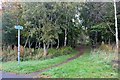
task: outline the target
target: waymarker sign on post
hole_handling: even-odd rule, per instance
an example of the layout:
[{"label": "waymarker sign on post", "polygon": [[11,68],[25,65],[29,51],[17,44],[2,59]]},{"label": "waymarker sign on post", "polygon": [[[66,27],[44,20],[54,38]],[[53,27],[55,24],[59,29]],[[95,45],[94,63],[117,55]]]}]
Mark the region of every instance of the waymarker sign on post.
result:
[{"label": "waymarker sign on post", "polygon": [[15,26],[15,29],[22,30],[24,28],[22,26],[18,25],[19,26]]},{"label": "waymarker sign on post", "polygon": [[15,29],[19,30],[18,31],[18,66],[20,63],[20,30],[24,29],[23,28],[22,26],[18,25],[19,26],[15,26]]}]

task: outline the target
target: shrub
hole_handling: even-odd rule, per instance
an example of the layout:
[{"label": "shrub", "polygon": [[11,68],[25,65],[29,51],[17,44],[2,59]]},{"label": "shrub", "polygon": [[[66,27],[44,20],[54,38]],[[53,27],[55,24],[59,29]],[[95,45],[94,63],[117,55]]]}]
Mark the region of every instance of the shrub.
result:
[{"label": "shrub", "polygon": [[41,59],[43,55],[43,49],[35,49],[33,55],[32,59],[35,60]]},{"label": "shrub", "polygon": [[99,48],[99,49],[104,51],[107,52],[109,51],[112,52],[114,51],[114,47],[111,45],[105,44],[101,44]]},{"label": "shrub", "polygon": [[[64,48],[56,49],[52,48],[48,49],[48,55],[44,57],[43,54],[43,49],[38,49],[30,48],[32,49],[26,48],[24,49],[24,53],[22,54],[25,54],[20,57],[21,61],[32,60],[46,59],[53,58],[59,56],[65,55],[73,53],[76,53],[74,49],[70,47],[62,47]],[[14,50],[8,50],[10,51],[6,50],[4,51],[3,52],[2,59],[0,60],[5,61],[13,61],[17,60],[17,52]]]},{"label": "shrub", "polygon": [[52,49],[54,48],[48,50],[49,53],[48,56],[54,57],[52,56],[56,57],[61,55],[59,49]]},{"label": "shrub", "polygon": [[72,53],[74,50],[70,47],[65,47],[61,48],[60,52],[61,50],[61,54],[64,54],[62,55],[66,54],[65,55],[68,54]]},{"label": "shrub", "polygon": [[12,61],[16,60],[17,56],[14,50],[6,50],[5,52],[4,50],[1,58],[1,61],[5,62],[6,61]]}]

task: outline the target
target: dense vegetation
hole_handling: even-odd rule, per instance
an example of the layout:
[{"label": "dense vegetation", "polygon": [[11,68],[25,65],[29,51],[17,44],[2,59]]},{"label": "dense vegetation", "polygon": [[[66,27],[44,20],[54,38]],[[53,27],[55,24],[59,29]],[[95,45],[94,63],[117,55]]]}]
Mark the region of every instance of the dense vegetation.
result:
[{"label": "dense vegetation", "polygon": [[[52,48],[48,50],[49,52],[50,53],[46,56],[43,56],[43,52],[44,54],[43,49],[33,49],[35,48],[31,49],[25,48],[24,53],[25,54],[21,54],[21,61],[36,60],[41,60],[50,59],[56,57],[66,55],[70,55],[68,54],[74,55],[74,53],[78,53],[79,52],[74,49],[70,47],[66,47],[57,49]],[[17,60],[17,56],[18,56],[16,51],[12,50],[8,50],[4,51],[4,55],[3,53],[0,59],[2,62],[11,61],[16,61]]]},{"label": "dense vegetation", "polygon": [[[3,30],[3,47],[11,46],[13,45],[17,45],[17,30],[15,30],[14,26],[17,25],[21,25],[25,28],[21,31],[21,43],[24,47],[35,48],[43,48],[44,46],[44,55],[47,55],[47,49],[51,47],[55,47],[57,48],[68,45],[74,47],[79,44],[83,44],[95,45],[100,44],[103,42],[107,44],[111,44],[115,42],[115,36],[114,17],[114,10],[113,3],[62,3],[54,3],[56,2],[48,3],[41,3],[37,2],[35,3],[4,3],[3,6],[3,18],[2,22]],[[120,6],[118,1],[117,5],[117,9],[118,25],[119,27],[120,25]],[[120,28],[118,27],[118,31],[120,31]],[[120,40],[120,35],[119,38]]]}]

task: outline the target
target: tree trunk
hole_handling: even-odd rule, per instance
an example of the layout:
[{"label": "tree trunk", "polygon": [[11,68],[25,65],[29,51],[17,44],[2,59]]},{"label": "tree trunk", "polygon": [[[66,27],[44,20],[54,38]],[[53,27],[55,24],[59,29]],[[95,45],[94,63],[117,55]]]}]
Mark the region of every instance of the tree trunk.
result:
[{"label": "tree trunk", "polygon": [[110,35],[109,37],[109,46],[111,44]]},{"label": "tree trunk", "polygon": [[36,49],[37,47],[37,43],[39,42],[36,42],[35,47]]},{"label": "tree trunk", "polygon": [[101,44],[103,44],[104,43],[103,36],[101,37],[102,39]]},{"label": "tree trunk", "polygon": [[114,7],[115,15],[114,13],[115,17],[115,24],[116,36],[116,53],[118,53],[119,46],[118,37],[118,32],[117,19],[117,13],[116,8],[116,4],[115,0],[114,1]]},{"label": "tree trunk", "polygon": [[51,41],[51,48],[53,48],[53,45]]},{"label": "tree trunk", "polygon": [[39,41],[39,48],[41,48],[41,43]]},{"label": "tree trunk", "polygon": [[50,44],[48,42],[47,47],[48,50]]},{"label": "tree trunk", "polygon": [[29,42],[29,48],[31,48],[30,45],[30,39]]},{"label": "tree trunk", "polygon": [[96,46],[97,44],[97,32],[96,30],[95,41]]},{"label": "tree trunk", "polygon": [[30,44],[30,48],[32,46],[33,42]]},{"label": "tree trunk", "polygon": [[29,36],[28,36],[26,41],[24,47],[25,48],[28,42],[29,38]]},{"label": "tree trunk", "polygon": [[48,50],[45,43],[44,44],[44,54],[42,55],[46,56],[48,54]]},{"label": "tree trunk", "polygon": [[67,42],[67,29],[65,29],[65,37],[64,42],[64,46],[66,46]]},{"label": "tree trunk", "polygon": [[56,40],[58,40],[57,47],[58,50],[59,46],[59,38]]},{"label": "tree trunk", "polygon": [[33,41],[31,44],[30,39],[28,45],[29,43],[28,47],[29,46],[30,49],[31,47],[33,43]]}]

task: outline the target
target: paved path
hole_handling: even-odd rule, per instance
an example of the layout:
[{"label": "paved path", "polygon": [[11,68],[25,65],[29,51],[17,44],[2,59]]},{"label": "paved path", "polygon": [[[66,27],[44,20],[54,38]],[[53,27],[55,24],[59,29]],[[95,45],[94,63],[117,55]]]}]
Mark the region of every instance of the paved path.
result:
[{"label": "paved path", "polygon": [[[39,75],[41,73],[51,69],[63,65],[81,56],[80,55],[82,55],[84,53],[84,48],[81,47],[81,48],[77,48],[77,50],[79,50],[79,54],[78,54],[66,60],[67,60],[61,63],[58,64],[47,68],[33,73],[30,73],[30,74],[15,74],[15,73],[8,73],[8,72],[3,72],[3,71],[0,71],[0,76],[2,76],[2,78],[34,78],[37,77],[37,75]],[[0,78],[1,78],[1,77]]]},{"label": "paved path", "polygon": [[11,73],[0,71],[0,76],[3,78],[32,78],[32,76],[21,74],[18,75],[18,74]]},{"label": "paved path", "polygon": [[0,71],[0,80],[2,79],[2,71]]}]

